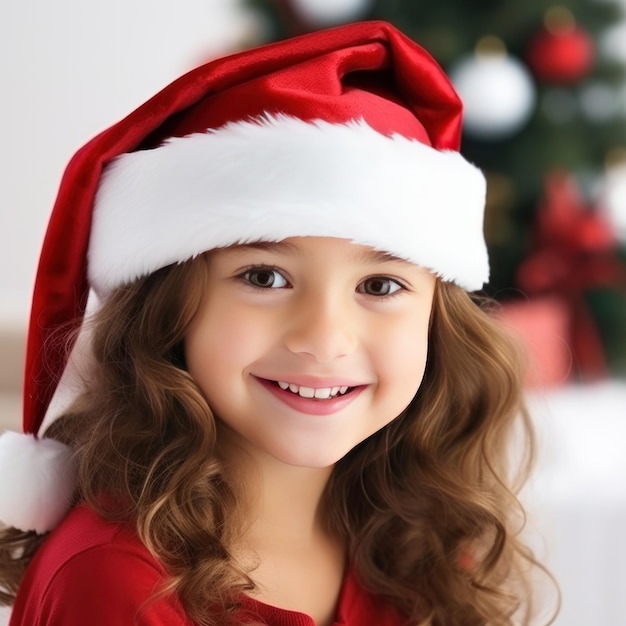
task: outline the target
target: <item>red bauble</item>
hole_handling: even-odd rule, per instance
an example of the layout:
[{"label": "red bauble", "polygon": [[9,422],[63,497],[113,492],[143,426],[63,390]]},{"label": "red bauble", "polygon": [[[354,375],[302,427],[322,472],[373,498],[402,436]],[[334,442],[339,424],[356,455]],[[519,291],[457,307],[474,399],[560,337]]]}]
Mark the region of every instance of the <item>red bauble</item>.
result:
[{"label": "red bauble", "polygon": [[526,59],[529,66],[536,77],[542,81],[563,84],[575,83],[588,75],[592,68],[595,60],[595,47],[591,36],[583,29],[577,26],[569,26],[561,29],[555,28],[549,30],[545,28],[532,38],[528,45]]}]

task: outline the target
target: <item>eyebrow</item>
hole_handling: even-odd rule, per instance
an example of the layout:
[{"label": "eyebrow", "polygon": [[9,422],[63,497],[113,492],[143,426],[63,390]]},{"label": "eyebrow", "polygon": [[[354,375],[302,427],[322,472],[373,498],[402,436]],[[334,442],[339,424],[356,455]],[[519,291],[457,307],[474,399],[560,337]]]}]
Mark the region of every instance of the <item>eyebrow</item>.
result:
[{"label": "eyebrow", "polygon": [[225,248],[227,250],[237,251],[256,250],[261,250],[296,255],[299,253],[297,246],[289,242],[283,241],[274,242],[268,241],[255,241],[257,242],[241,243],[232,245]]},{"label": "eyebrow", "polygon": [[[244,251],[248,249],[262,250],[286,254],[295,255],[301,254],[298,245],[283,240],[278,242],[264,241],[236,244],[228,248],[234,250],[240,250]],[[371,264],[389,262],[397,262],[414,264],[405,258],[399,257],[388,252],[365,247],[355,256],[355,260],[362,263]]]},{"label": "eyebrow", "polygon": [[358,260],[364,263],[376,263],[391,262],[412,263],[406,259],[399,257],[388,252],[374,249],[365,249],[367,250],[362,250],[358,257]]}]

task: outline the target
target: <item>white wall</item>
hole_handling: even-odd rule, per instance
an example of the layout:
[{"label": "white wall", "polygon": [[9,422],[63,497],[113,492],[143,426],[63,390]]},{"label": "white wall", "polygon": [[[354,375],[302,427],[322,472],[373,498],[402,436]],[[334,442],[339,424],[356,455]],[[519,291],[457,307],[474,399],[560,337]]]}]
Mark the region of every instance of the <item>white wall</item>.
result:
[{"label": "white wall", "polygon": [[0,328],[22,328],[26,323],[33,280],[40,246],[49,213],[64,166],[76,149],[98,132],[129,112],[181,73],[202,61],[248,43],[254,35],[255,21],[245,16],[238,0],[110,0],[104,3],[86,0],[27,0],[0,3],[0,108],[3,142],[0,152]]}]

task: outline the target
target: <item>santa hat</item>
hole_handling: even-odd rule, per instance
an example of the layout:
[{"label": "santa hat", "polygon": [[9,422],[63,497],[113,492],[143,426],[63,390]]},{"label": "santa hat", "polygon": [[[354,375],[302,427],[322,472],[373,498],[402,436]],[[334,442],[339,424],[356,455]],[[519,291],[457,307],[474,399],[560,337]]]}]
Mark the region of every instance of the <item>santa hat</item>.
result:
[{"label": "santa hat", "polygon": [[423,266],[471,291],[481,288],[488,277],[488,262],[482,231],[485,188],[484,176],[459,154],[462,105],[448,78],[427,52],[386,22],[369,22],[344,26],[291,39],[210,62],[181,77],[124,119],[96,137],[75,154],[66,171],[48,227],[35,284],[26,358],[23,429],[27,436],[7,433],[0,438],[0,520],[22,530],[48,531],[58,523],[70,506],[74,485],[71,455],[65,447],[41,435],[80,389],[80,379],[71,372],[89,366],[89,346],[75,346],[68,361],[67,350],[49,339],[60,328],[81,327],[90,290],[103,299],[115,288],[173,263],[186,261],[209,249],[258,240],[275,241],[292,236],[326,236],[343,238],[384,250]]}]

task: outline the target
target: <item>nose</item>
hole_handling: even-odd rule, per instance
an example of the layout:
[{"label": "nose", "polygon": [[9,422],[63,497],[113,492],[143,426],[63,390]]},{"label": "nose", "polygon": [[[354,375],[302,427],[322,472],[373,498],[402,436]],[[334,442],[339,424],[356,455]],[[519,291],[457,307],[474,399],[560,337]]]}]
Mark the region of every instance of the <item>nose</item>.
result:
[{"label": "nose", "polygon": [[347,356],[355,351],[358,345],[358,322],[355,310],[352,303],[347,299],[329,294],[321,294],[317,293],[302,299],[291,309],[285,332],[285,345],[291,353],[307,355],[319,363],[327,363],[343,356]]}]

